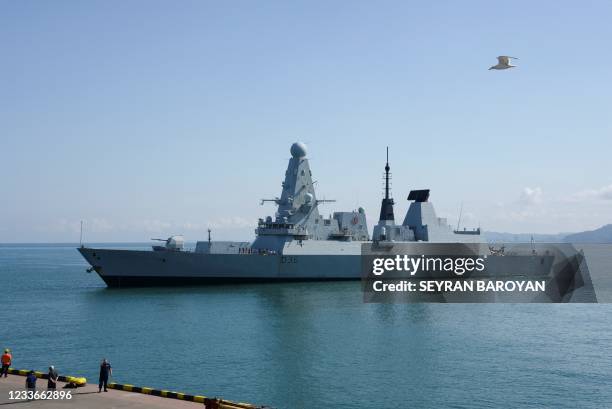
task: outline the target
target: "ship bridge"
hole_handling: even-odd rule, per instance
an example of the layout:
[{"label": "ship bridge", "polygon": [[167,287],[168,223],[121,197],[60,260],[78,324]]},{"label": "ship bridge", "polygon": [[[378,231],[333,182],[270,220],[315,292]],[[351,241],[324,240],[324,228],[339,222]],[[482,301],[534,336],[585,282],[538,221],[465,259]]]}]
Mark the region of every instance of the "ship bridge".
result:
[{"label": "ship bridge", "polygon": [[365,212],[362,208],[351,212],[336,212],[328,218],[323,217],[319,211],[319,205],[324,203],[335,202],[335,200],[321,200],[317,198],[308,158],[306,146],[300,142],[295,142],[290,149],[291,156],[286,170],[280,197],[272,199],[262,199],[261,203],[272,202],[278,207],[274,217],[270,216],[259,220],[256,230],[257,238],[252,246],[269,246],[271,241],[282,242],[289,240],[319,240],[364,241],[369,240]]}]

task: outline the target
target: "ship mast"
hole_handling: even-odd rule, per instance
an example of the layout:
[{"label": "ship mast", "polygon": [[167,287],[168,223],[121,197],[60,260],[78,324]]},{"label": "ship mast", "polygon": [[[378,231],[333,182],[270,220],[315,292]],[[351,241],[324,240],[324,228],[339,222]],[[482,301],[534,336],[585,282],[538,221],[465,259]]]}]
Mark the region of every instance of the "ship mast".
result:
[{"label": "ship mast", "polygon": [[386,156],[385,177],[385,199],[389,200],[389,181],[390,177],[389,170],[390,172],[389,159],[389,149],[387,145],[386,152]]},{"label": "ship mast", "polygon": [[384,192],[385,194],[384,198],[382,199],[380,216],[379,220],[394,221],[394,217],[393,206],[394,202],[390,195],[390,180],[391,178],[389,162],[389,149],[387,146],[387,154],[384,178],[385,184]]}]

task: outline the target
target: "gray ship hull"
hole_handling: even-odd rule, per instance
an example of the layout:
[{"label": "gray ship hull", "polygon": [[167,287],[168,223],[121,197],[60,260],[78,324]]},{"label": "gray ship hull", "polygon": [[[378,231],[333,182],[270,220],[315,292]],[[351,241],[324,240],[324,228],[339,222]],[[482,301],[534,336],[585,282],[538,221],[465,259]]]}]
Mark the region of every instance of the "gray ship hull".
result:
[{"label": "gray ship hull", "polygon": [[[160,251],[144,251],[83,248],[77,249],[109,287],[156,286],[170,286],[231,283],[248,283],[306,281],[357,280],[362,278],[362,255],[356,252],[361,245],[356,243],[344,247],[347,252],[356,254],[287,254],[283,255],[227,254],[206,254],[190,252]],[[531,278],[546,278],[551,276],[554,256],[505,256],[503,257],[492,257],[485,276],[493,278],[513,276]]]},{"label": "gray ship hull", "polygon": [[359,255],[260,255],[238,254],[201,254],[190,252],[164,252],[79,248],[79,251],[109,287],[148,286],[167,286],[234,283],[347,280],[360,280],[361,259]]}]

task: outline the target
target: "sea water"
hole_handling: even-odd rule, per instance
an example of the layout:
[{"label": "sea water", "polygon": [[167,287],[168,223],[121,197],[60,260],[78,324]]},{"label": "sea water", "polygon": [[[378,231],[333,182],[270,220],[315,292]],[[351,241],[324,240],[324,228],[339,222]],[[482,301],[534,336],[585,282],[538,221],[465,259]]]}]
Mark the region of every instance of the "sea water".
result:
[{"label": "sea water", "polygon": [[[0,348],[11,347],[16,368],[44,370],[53,363],[61,373],[86,377],[95,384],[101,358],[109,359],[113,367],[113,381],[267,405],[277,408],[536,407],[599,408],[612,406],[612,304],[364,304],[359,282],[296,283],[167,288],[108,289],[95,273],[85,273],[88,266],[73,245],[0,245]],[[141,249],[146,245],[132,244],[119,247]]]}]

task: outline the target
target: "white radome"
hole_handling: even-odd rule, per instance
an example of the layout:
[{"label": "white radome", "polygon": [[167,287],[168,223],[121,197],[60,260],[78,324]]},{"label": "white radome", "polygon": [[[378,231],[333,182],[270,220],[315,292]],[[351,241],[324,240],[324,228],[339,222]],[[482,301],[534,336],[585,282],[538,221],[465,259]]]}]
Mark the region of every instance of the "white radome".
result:
[{"label": "white radome", "polygon": [[294,143],[293,143],[290,149],[291,155],[295,158],[301,158],[306,156],[307,150],[306,146],[304,143],[300,142],[296,142]]}]

